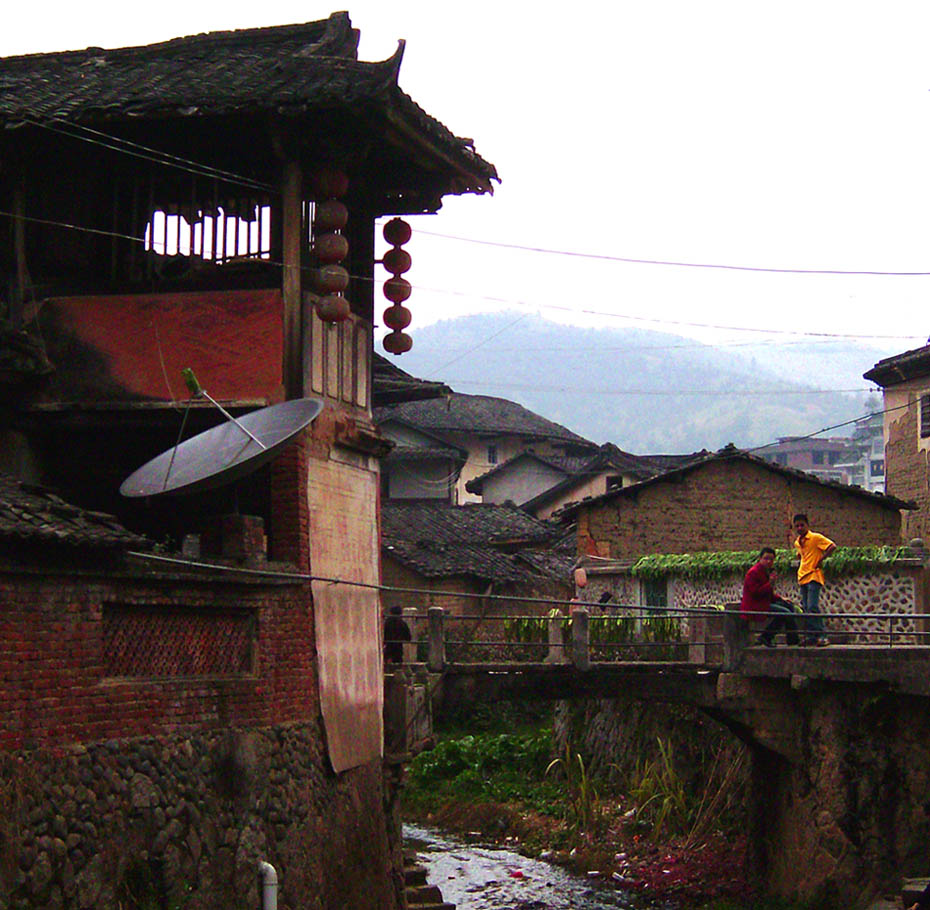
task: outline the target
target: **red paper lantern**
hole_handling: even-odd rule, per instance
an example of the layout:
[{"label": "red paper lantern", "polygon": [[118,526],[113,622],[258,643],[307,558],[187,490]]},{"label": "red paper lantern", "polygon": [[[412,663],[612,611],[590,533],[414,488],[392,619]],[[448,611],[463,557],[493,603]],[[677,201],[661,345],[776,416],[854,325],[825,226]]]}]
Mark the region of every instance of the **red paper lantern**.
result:
[{"label": "red paper lantern", "polygon": [[408,223],[399,218],[393,218],[384,225],[383,230],[383,236],[386,241],[393,246],[400,246],[408,242],[412,235],[412,229]]},{"label": "red paper lantern", "polygon": [[347,175],[338,169],[328,168],[319,172],[314,180],[315,186],[321,197],[325,199],[336,198],[344,196],[348,190],[349,182]]},{"label": "red paper lantern", "polygon": [[391,354],[399,355],[410,350],[412,346],[412,338],[404,332],[391,332],[385,336],[382,343],[385,350]]},{"label": "red paper lantern", "polygon": [[395,304],[384,311],[383,319],[386,326],[395,331],[399,331],[405,328],[410,324],[412,316],[409,309],[399,304]]},{"label": "red paper lantern", "polygon": [[385,281],[383,287],[383,293],[386,298],[394,303],[401,303],[410,297],[412,290],[410,282],[403,278],[398,276],[393,276]]},{"label": "red paper lantern", "polygon": [[343,266],[333,263],[324,265],[313,272],[313,283],[319,294],[333,294],[345,291],[349,283],[349,274]]},{"label": "red paper lantern", "polygon": [[344,321],[350,316],[350,304],[344,297],[337,295],[328,295],[319,299],[316,304],[316,311],[321,321],[328,323],[338,323]]},{"label": "red paper lantern", "polygon": [[411,257],[406,251],[398,247],[393,247],[383,256],[383,264],[385,268],[395,276],[401,275],[410,269],[411,265]]},{"label": "red paper lantern", "polygon": [[319,233],[340,230],[346,227],[348,220],[348,210],[344,203],[336,199],[328,199],[316,205],[313,218],[315,230]]},{"label": "red paper lantern", "polygon": [[337,263],[345,258],[348,253],[348,241],[342,234],[324,233],[315,239],[314,251],[318,262],[325,264]]}]

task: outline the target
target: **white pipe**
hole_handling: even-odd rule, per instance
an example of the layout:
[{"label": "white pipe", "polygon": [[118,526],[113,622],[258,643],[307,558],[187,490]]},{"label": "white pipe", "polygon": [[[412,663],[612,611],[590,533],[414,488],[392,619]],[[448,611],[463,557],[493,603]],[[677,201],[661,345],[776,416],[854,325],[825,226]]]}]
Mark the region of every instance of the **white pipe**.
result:
[{"label": "white pipe", "polygon": [[277,900],[278,882],[277,873],[274,866],[264,861],[259,861],[258,866],[258,874],[261,897],[260,910],[277,910]]}]

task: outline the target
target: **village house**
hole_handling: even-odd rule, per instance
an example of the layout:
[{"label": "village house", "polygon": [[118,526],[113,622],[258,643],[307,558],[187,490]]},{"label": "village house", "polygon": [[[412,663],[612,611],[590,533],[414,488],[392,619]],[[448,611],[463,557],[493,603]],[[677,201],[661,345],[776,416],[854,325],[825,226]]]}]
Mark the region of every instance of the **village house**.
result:
[{"label": "village house", "polygon": [[930,402],[930,344],[880,361],[863,376],[883,389],[885,490],[890,494],[913,500],[917,508],[904,517],[903,532],[906,538],[930,539]]},{"label": "village house", "polygon": [[[407,349],[407,226],[393,216],[437,211],[445,194],[490,192],[495,168],[413,102],[396,84],[403,50],[379,64],[357,60],[358,32],[342,12],[317,23],[193,36],[144,47],[76,51],[0,59],[0,285],[4,322],[0,338],[0,391],[5,405],[0,433],[2,587],[0,652],[4,805],[11,835],[0,846],[0,903],[18,906],[112,907],[187,900],[202,908],[254,905],[258,861],[277,867],[286,907],[390,909],[404,904],[394,771],[383,766],[378,460],[392,448],[373,424],[372,407],[437,392],[371,358],[375,320],[388,324],[385,351]],[[251,474],[186,495],[120,496],[120,483],[145,461],[225,419],[199,387],[233,416],[304,397],[320,399],[324,409],[290,446]],[[381,217],[390,249],[376,272],[375,232]],[[379,277],[386,279],[383,320],[373,292]],[[373,372],[385,380],[373,401]]]},{"label": "village house", "polygon": [[[481,495],[468,490],[468,482],[530,450],[540,456],[567,459],[589,457],[599,450],[596,444],[514,402],[490,396],[464,394],[453,392],[446,397],[377,409],[376,422],[390,434],[392,426],[418,430],[466,452],[467,458],[455,481],[453,503],[460,504],[483,501]],[[557,476],[550,469],[540,467],[536,470],[540,478]],[[436,442],[424,441],[426,448],[434,446]]]},{"label": "village house", "polygon": [[[626,452],[607,442],[591,454],[570,456],[541,455],[534,451],[523,452],[466,483],[467,492],[480,495],[484,503],[513,502],[537,518],[546,519],[568,503],[595,496],[636,483],[665,470],[663,457],[637,456]],[[697,456],[684,456],[685,461]]]},{"label": "village house", "polygon": [[[556,517],[576,523],[578,557],[594,557],[631,564],[639,557],[655,554],[758,550],[762,546],[788,548],[792,543],[791,519],[796,512],[807,512],[814,527],[826,533],[841,546],[894,545],[901,544],[901,511],[911,508],[912,504],[896,498],[817,478],[807,473],[783,467],[729,446],[716,453],[630,486],[567,506]],[[664,607],[669,600],[662,584],[653,590],[648,584],[643,587],[641,603]]]}]

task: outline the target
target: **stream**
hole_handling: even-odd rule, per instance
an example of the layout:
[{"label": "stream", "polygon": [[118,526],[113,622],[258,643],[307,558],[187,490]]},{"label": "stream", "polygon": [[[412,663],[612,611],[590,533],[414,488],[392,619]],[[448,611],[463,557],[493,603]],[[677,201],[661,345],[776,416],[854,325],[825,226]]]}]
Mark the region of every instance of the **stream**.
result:
[{"label": "stream", "polygon": [[[440,887],[445,901],[454,904],[457,910],[613,910],[646,906],[641,899],[634,898],[609,879],[587,878],[574,875],[558,866],[524,856],[510,850],[468,842],[445,833],[413,824],[405,824],[403,830],[405,846],[416,851],[422,864],[428,869],[428,883]],[[650,904],[657,910],[674,910],[673,903]]]}]

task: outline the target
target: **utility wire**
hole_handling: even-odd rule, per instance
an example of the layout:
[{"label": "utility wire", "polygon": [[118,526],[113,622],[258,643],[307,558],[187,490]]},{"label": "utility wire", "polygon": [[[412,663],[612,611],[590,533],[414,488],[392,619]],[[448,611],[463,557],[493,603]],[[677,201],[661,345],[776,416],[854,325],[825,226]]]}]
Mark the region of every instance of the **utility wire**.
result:
[{"label": "utility wire", "polygon": [[[809,332],[788,329],[758,328],[649,317],[583,308],[577,308],[477,294],[448,289],[431,288],[420,285],[412,285],[413,289],[425,293],[441,293],[476,300],[517,305],[579,314],[592,315],[667,326],[680,326],[803,338],[861,340],[888,340],[917,339],[923,337],[913,334],[872,334]],[[17,214],[7,210],[0,210],[0,217],[72,230],[145,244],[146,238],[52,220]],[[285,263],[260,255],[255,255],[254,261],[283,268]],[[351,273],[353,281],[376,284],[385,280]],[[299,266],[300,271],[310,273],[314,271],[314,266]]]},{"label": "utility wire", "polygon": [[[252,179],[236,173],[207,165],[125,139],[104,133],[86,126],[55,119],[53,123],[62,125],[54,126],[50,123],[27,119],[23,121],[37,127],[82,141],[90,143],[137,158],[179,169],[195,175],[219,178],[229,183],[252,189],[258,189],[268,192],[280,192],[273,185]],[[71,130],[82,131],[93,135],[82,135]],[[104,137],[105,141],[91,136]]]},{"label": "utility wire", "polygon": [[492,247],[594,260],[627,263],[676,267],[740,271],[784,274],[798,274],[906,277],[930,277],[930,271],[891,271],[867,270],[809,269],[764,267],[668,260],[646,259],[571,251],[560,249],[539,247],[471,238],[418,229],[418,233],[439,238]]},{"label": "utility wire", "polygon": [[[789,389],[747,390],[722,389],[718,390],[704,389],[671,389],[659,390],[632,388],[616,389],[598,389],[585,386],[584,395],[619,396],[642,395],[667,396],[714,396],[759,397],[775,395],[791,395],[795,396],[833,394],[867,394],[875,390],[864,387],[836,389]],[[483,380],[451,379],[442,380],[458,386],[477,386],[483,388],[512,389],[566,392],[580,392],[565,386],[555,386],[538,384],[502,383],[494,383]]]},{"label": "utility wire", "polygon": [[[895,271],[783,268],[626,257],[607,254],[597,254],[471,238],[417,228],[417,234],[485,246],[592,260],[674,267],[784,274],[795,274],[900,277],[929,277],[930,271]],[[221,177],[225,180],[250,188],[278,192],[274,186],[238,174],[145,146],[83,125],[57,119],[52,122],[64,126],[54,126],[46,122],[25,118],[26,123],[70,137],[97,144],[108,149],[188,171],[200,175]],[[65,127],[93,134],[86,136],[68,131]]]}]

